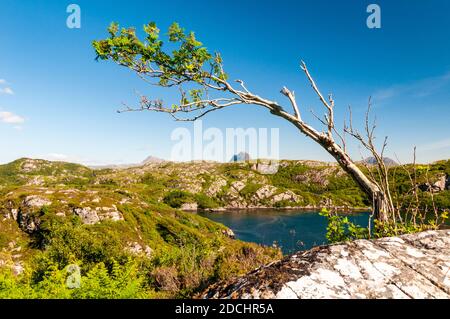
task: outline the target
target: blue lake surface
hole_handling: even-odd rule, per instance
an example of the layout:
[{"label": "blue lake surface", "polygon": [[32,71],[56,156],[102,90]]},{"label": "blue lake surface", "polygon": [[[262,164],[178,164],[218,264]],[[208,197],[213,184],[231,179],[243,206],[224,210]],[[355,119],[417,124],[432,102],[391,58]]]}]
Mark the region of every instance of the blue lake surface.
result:
[{"label": "blue lake surface", "polygon": [[[202,216],[223,224],[232,229],[238,239],[249,242],[253,242],[269,246],[275,243],[282,249],[283,253],[292,253],[299,250],[309,249],[315,246],[327,243],[326,236],[327,221],[325,217],[319,215],[319,211],[306,211],[257,209],[255,210],[247,210],[199,213]],[[349,219],[356,224],[365,227],[368,225],[368,213],[361,212],[348,215]]]}]

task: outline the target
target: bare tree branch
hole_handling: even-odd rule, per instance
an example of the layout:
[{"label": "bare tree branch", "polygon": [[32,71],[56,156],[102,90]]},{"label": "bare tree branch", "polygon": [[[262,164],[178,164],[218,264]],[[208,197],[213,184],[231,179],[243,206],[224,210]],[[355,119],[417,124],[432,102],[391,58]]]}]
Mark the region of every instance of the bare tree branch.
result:
[{"label": "bare tree branch", "polygon": [[289,99],[294,110],[295,115],[297,119],[301,122],[302,121],[299,109],[296,102],[295,95],[293,91],[291,92],[287,87],[283,87],[281,91],[279,91]]},{"label": "bare tree branch", "polygon": [[328,129],[328,135],[331,139],[334,126],[334,101],[332,95],[333,94],[329,94],[328,99],[328,101],[324,98],[322,94],[318,88],[307,67],[304,61],[301,61],[301,66],[300,66],[306,75],[313,89],[318,96],[323,105],[325,106],[328,111],[328,115],[326,116]]}]

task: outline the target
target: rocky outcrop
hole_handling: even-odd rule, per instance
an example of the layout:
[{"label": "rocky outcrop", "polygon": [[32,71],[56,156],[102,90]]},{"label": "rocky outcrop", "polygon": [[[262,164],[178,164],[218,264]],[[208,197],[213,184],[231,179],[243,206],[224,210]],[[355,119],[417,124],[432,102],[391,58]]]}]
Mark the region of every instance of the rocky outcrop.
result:
[{"label": "rocky outcrop", "polygon": [[41,186],[45,184],[45,180],[43,176],[33,176],[35,177],[31,177],[26,183],[27,186]]},{"label": "rocky outcrop", "polygon": [[238,193],[239,192],[244,188],[246,184],[244,182],[240,181],[236,181],[232,183],[231,186],[234,191]]},{"label": "rocky outcrop", "polygon": [[341,170],[333,166],[329,166],[320,170],[307,170],[303,173],[297,175],[293,177],[293,180],[299,183],[304,184],[316,184],[324,187],[329,185],[329,177],[335,174],[341,174]]},{"label": "rocky outcrop", "polygon": [[255,194],[256,198],[254,199],[266,199],[274,195],[274,194],[277,190],[277,188],[273,186],[269,185],[265,185],[257,190]]},{"label": "rocky outcrop", "polygon": [[38,230],[41,222],[39,216],[29,212],[20,210],[18,213],[17,218],[17,222],[19,226],[23,231],[31,234],[32,233]]},{"label": "rocky outcrop", "polygon": [[221,178],[217,178],[214,182],[212,182],[208,189],[205,191],[206,195],[210,196],[214,196],[221,191],[223,187],[227,185],[227,181],[225,179]]},{"label": "rocky outcrop", "polygon": [[271,162],[260,162],[253,164],[251,168],[261,174],[268,175],[276,174],[279,168],[279,163],[275,161]]},{"label": "rocky outcrop", "polygon": [[32,172],[38,169],[39,165],[39,160],[27,159],[25,159],[21,165],[21,170],[26,173]]},{"label": "rocky outcrop", "polygon": [[24,199],[23,204],[26,207],[31,207],[40,208],[51,204],[51,201],[48,200],[42,197],[35,195],[32,195],[28,196]]},{"label": "rocky outcrop", "polygon": [[[234,200],[230,201],[228,207],[231,208],[266,208],[275,207],[278,203],[282,202],[286,203],[287,202],[294,205],[299,201],[300,197],[293,192],[289,190],[281,192],[278,188],[271,185],[264,185],[256,191],[254,195],[250,199],[250,201],[247,201],[238,194],[239,192],[235,186],[234,189]],[[240,190],[244,189],[242,187]]]},{"label": "rocky outcrop", "polygon": [[423,191],[429,192],[436,193],[443,191],[449,186],[448,183],[448,177],[444,175],[440,175],[434,182],[429,182],[419,185],[419,188]]},{"label": "rocky outcrop", "polygon": [[271,185],[264,185],[259,188],[250,196],[243,196],[242,192],[247,184],[242,181],[234,181],[230,186],[226,194],[223,198],[227,205],[223,208],[230,209],[242,209],[265,208],[271,208],[276,207],[277,203],[283,202],[292,204],[292,206],[296,206],[297,202],[299,201],[300,197],[290,190],[282,191],[276,187]]},{"label": "rocky outcrop", "polygon": [[222,229],[222,233],[226,236],[232,239],[235,239],[236,238],[235,234],[232,229],[228,228],[223,230]]},{"label": "rocky outcrop", "polygon": [[294,203],[298,202],[299,198],[300,197],[288,189],[287,191],[280,193],[272,197],[272,203],[275,204],[282,201],[286,201]]},{"label": "rocky outcrop", "polygon": [[81,221],[85,224],[94,224],[99,223],[100,219],[95,209],[89,208],[91,207],[87,207],[85,208],[75,208],[73,211],[74,214],[80,217]]},{"label": "rocky outcrop", "polygon": [[316,247],[310,250],[297,253],[277,262],[269,264],[233,281],[214,285],[201,295],[202,298],[292,298],[296,299],[325,298],[450,298],[450,230],[439,230],[373,240],[357,240],[352,242],[334,245]]},{"label": "rocky outcrop", "polygon": [[11,209],[11,213],[12,217],[16,220],[20,228],[24,231],[28,233],[32,233],[38,230],[41,222],[39,215],[37,212],[42,207],[50,205],[52,202],[47,199],[40,196],[34,195],[26,196],[22,203],[19,209]]},{"label": "rocky outcrop", "polygon": [[118,208],[114,205],[111,207],[99,207],[93,208],[89,207],[79,208],[74,208],[73,213],[81,218],[81,221],[85,224],[95,224],[104,220],[118,221],[124,219],[121,213],[116,209]]},{"label": "rocky outcrop", "polygon": [[143,246],[137,242],[131,242],[127,244],[126,251],[133,255],[140,256],[148,258],[151,258],[153,251],[148,245]]},{"label": "rocky outcrop", "polygon": [[180,208],[181,210],[186,211],[196,211],[198,208],[198,204],[196,203],[183,203]]}]

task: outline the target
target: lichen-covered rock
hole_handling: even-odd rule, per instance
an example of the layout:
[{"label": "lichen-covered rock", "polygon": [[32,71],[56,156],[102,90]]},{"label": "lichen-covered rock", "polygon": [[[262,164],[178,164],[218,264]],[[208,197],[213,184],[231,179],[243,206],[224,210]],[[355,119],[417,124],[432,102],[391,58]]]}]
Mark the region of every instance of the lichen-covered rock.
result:
[{"label": "lichen-covered rock", "polygon": [[128,244],[126,248],[126,251],[134,255],[139,256],[143,256],[147,258],[149,258],[152,256],[153,250],[147,245],[143,246],[137,242],[128,243]]},{"label": "lichen-covered rock", "polygon": [[235,234],[232,229],[228,228],[223,230],[222,229],[222,233],[226,236],[232,239],[235,239],[236,238]]},{"label": "lichen-covered rock", "polygon": [[276,195],[272,197],[272,202],[275,203],[282,201],[286,201],[293,202],[293,203],[298,202],[299,198],[296,194],[289,190],[282,193]]},{"label": "lichen-covered rock", "polygon": [[87,208],[76,208],[73,210],[74,214],[80,217],[82,222],[85,224],[95,224],[99,222],[100,220],[95,210],[89,207],[85,207]]},{"label": "lichen-covered rock", "polygon": [[231,184],[232,191],[233,190],[237,192],[239,192],[245,187],[245,183],[241,181],[236,181]]},{"label": "lichen-covered rock", "polygon": [[20,228],[24,231],[31,234],[32,233],[38,230],[41,222],[40,218],[36,214],[24,210],[20,210],[17,215],[17,222]]},{"label": "lichen-covered rock", "polygon": [[38,185],[39,186],[44,185],[45,181],[43,176],[35,176],[33,177],[27,181],[26,185],[30,186],[34,185]]},{"label": "lichen-covered rock", "polygon": [[441,191],[445,190],[446,186],[446,183],[447,179],[445,175],[441,175],[432,185],[433,189],[437,190],[438,192]]},{"label": "lichen-covered rock", "polygon": [[264,162],[256,163],[252,165],[252,169],[259,172],[261,174],[267,175],[271,175],[276,174],[279,168],[279,163],[275,161],[273,162]]},{"label": "lichen-covered rock", "polygon": [[21,166],[21,170],[26,173],[32,172],[33,171],[37,169],[38,169],[38,161],[30,159],[26,159],[22,164]]},{"label": "lichen-covered rock", "polygon": [[241,209],[248,208],[248,205],[244,199],[238,196],[229,196],[228,199],[228,204],[224,207],[227,209]]},{"label": "lichen-covered rock", "polygon": [[40,208],[47,205],[50,205],[52,202],[44,198],[37,195],[30,195],[25,198],[23,202],[23,205],[27,207],[33,207]]},{"label": "lichen-covered rock", "polygon": [[255,196],[260,199],[265,199],[271,197],[277,190],[277,188],[273,186],[269,185],[265,185],[256,191]]},{"label": "lichen-covered rock", "polygon": [[81,218],[81,221],[85,224],[95,224],[104,220],[108,220],[115,221],[123,220],[123,216],[117,209],[114,204],[113,207],[96,207],[95,209],[90,207],[78,208],[73,209],[73,213]]},{"label": "lichen-covered rock", "polygon": [[325,298],[450,298],[450,230],[439,230],[373,240],[359,240],[341,244],[316,247],[310,250],[297,253],[277,262],[269,264],[233,281],[213,285],[200,296],[204,298],[292,298],[296,299]]},{"label": "lichen-covered rock", "polygon": [[445,190],[447,185],[447,178],[445,175],[441,175],[433,182],[428,182],[421,185],[418,187],[423,191],[437,193]]},{"label": "lichen-covered rock", "polygon": [[22,274],[24,271],[25,270],[22,263],[21,262],[17,262],[13,264],[12,268],[13,274],[17,276],[18,275]]},{"label": "lichen-covered rock", "polygon": [[223,187],[227,185],[227,181],[226,180],[222,178],[219,178],[215,180],[206,191],[206,194],[209,196],[214,196],[219,192],[220,192]]},{"label": "lichen-covered rock", "polygon": [[331,198],[326,198],[322,199],[319,203],[319,205],[326,207],[330,207],[333,206],[333,202]]},{"label": "lichen-covered rock", "polygon": [[181,210],[188,211],[196,211],[198,208],[198,204],[196,203],[183,203],[180,208]]},{"label": "lichen-covered rock", "polygon": [[124,219],[122,214],[118,211],[116,206],[112,204],[112,207],[97,207],[96,210],[98,214],[100,221],[107,220],[115,221],[119,221]]},{"label": "lichen-covered rock", "polygon": [[41,222],[39,215],[39,209],[44,206],[51,205],[52,202],[47,199],[37,195],[32,195],[25,197],[20,208],[18,210],[17,208],[11,209],[11,212],[10,216],[15,220],[16,220],[20,228],[24,231],[30,234],[38,230]]}]

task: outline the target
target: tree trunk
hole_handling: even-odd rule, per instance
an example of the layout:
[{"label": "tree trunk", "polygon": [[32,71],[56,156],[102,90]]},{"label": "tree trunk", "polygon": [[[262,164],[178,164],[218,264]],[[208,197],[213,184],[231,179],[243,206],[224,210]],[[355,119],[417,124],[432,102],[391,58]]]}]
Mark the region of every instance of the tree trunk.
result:
[{"label": "tree trunk", "polygon": [[373,202],[373,213],[376,219],[381,222],[387,222],[389,218],[390,208],[389,202],[384,193],[377,184],[373,183],[350,158],[348,154],[337,144],[328,140],[324,143],[320,143],[336,160],[340,165],[354,180],[358,185],[367,195]]},{"label": "tree trunk", "polygon": [[382,191],[378,191],[372,195],[374,205],[373,210],[374,208],[374,215],[376,219],[382,222],[388,222],[390,207],[388,200],[387,200],[385,195]]},{"label": "tree trunk", "polygon": [[378,185],[371,181],[352,160],[345,150],[334,141],[333,138],[317,131],[302,121],[290,121],[303,133],[311,138],[320,145],[331,155],[332,155],[339,164],[354,180],[363,192],[366,193],[370,200],[372,200],[373,206],[373,214],[377,220],[383,223],[389,221],[389,213],[393,211],[393,205],[390,204],[388,199]]}]

